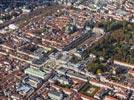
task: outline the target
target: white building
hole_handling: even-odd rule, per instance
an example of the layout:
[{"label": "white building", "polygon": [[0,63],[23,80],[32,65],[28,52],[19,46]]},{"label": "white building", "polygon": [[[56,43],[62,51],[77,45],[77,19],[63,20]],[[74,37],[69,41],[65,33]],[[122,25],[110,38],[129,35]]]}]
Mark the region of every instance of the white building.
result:
[{"label": "white building", "polygon": [[64,97],[62,92],[56,91],[57,90],[52,90],[48,92],[48,97],[53,100],[63,100]]},{"label": "white building", "polygon": [[11,30],[15,30],[18,29],[18,26],[14,25],[16,24],[11,24],[7,27]]}]

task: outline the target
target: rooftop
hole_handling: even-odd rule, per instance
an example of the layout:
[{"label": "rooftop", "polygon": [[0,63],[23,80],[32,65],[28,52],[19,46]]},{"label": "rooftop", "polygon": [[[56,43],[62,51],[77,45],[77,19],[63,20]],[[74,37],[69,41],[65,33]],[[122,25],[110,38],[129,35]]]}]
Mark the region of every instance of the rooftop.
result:
[{"label": "rooftop", "polygon": [[38,69],[32,68],[31,67],[26,69],[25,68],[25,73],[30,75],[44,79],[47,74],[44,72]]}]

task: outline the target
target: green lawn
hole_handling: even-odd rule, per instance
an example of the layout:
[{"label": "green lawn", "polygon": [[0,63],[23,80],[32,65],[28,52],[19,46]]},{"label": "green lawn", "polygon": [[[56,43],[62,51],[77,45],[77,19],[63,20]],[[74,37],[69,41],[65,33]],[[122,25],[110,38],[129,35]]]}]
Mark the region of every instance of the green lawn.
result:
[{"label": "green lawn", "polygon": [[93,85],[89,84],[91,83],[87,83],[81,88],[80,92],[85,95],[93,97],[95,94],[99,89],[100,88]]}]

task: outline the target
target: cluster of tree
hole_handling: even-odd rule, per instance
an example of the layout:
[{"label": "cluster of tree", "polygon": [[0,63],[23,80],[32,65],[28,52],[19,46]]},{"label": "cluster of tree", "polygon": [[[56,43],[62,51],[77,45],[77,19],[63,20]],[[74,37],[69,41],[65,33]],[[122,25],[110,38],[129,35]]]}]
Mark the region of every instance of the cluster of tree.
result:
[{"label": "cluster of tree", "polygon": [[132,32],[134,25],[129,23],[128,21],[124,21],[123,19],[123,21],[109,20],[103,20],[97,23],[97,27],[100,27],[105,29],[105,31],[110,32],[110,31],[114,31],[119,29],[123,29],[123,31],[129,29],[127,30],[131,30]]},{"label": "cluster of tree", "polygon": [[105,29],[110,33],[106,35],[108,36],[106,36],[91,48],[90,51],[99,56],[103,56],[105,59],[112,58],[117,60],[126,62],[130,63],[134,63],[134,49],[131,49],[131,46],[134,45],[134,25],[131,24],[125,21],[120,22],[114,21],[107,21],[109,22],[104,22],[100,24],[98,24],[99,28],[100,26],[105,28]]},{"label": "cluster of tree", "polygon": [[97,57],[93,62],[88,64],[87,66],[87,70],[95,74],[100,74],[107,71],[106,63],[104,63],[100,62],[99,58]]},{"label": "cluster of tree", "polygon": [[13,17],[11,15],[7,14],[8,15],[0,16],[1,21],[2,20],[9,20]]}]

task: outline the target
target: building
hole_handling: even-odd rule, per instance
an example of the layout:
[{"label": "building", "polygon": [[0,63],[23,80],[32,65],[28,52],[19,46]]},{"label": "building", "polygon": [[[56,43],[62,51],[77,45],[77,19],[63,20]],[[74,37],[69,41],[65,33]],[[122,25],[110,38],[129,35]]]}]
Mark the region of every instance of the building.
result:
[{"label": "building", "polygon": [[65,68],[61,67],[60,68],[56,70],[58,74],[60,74],[65,75],[69,77],[74,78],[87,82],[87,77],[85,75],[70,69]]},{"label": "building", "polygon": [[33,77],[27,77],[23,80],[24,82],[25,83],[26,83],[35,88],[37,88],[41,85],[42,81],[43,80]]},{"label": "building", "polygon": [[16,86],[16,90],[20,95],[24,96],[29,95],[34,92],[34,88],[29,85],[22,83],[21,83]]},{"label": "building", "polygon": [[48,97],[53,100],[63,100],[64,96],[65,95],[61,92],[56,90],[50,90],[48,93]]},{"label": "building", "polygon": [[31,10],[24,7],[23,6],[22,10],[24,14],[30,13],[31,11]]},{"label": "building", "polygon": [[25,70],[25,74],[27,74],[38,78],[45,79],[47,78],[47,73],[42,71],[38,69],[32,68],[31,67],[26,69]]},{"label": "building", "polygon": [[101,35],[105,34],[104,29],[95,27],[94,29],[93,27],[93,33],[99,34],[103,34]]},{"label": "building", "polygon": [[23,100],[22,96],[19,94],[15,93],[11,95],[12,100]]},{"label": "building", "polygon": [[110,96],[105,96],[104,100],[119,100],[115,98],[116,97]]},{"label": "building", "polygon": [[7,27],[11,30],[15,30],[18,29],[18,26],[14,25],[16,24],[11,24]]},{"label": "building", "polygon": [[122,93],[116,93],[115,96],[122,100],[125,100],[127,97],[127,95]]},{"label": "building", "polygon": [[56,80],[61,83],[59,84],[69,85],[69,86],[73,84],[71,83],[73,83],[71,79],[64,76],[61,77]]},{"label": "building", "polygon": [[73,82],[70,77],[69,77],[62,75],[56,75],[51,79],[48,81],[52,82],[56,81],[59,82],[61,84],[70,86],[74,83]]},{"label": "building", "polygon": [[70,62],[69,62],[67,67],[65,68],[71,69],[77,72],[82,71],[85,67],[85,65],[80,63],[75,64]]},{"label": "building", "polygon": [[134,70],[129,70],[128,73],[132,75],[133,77],[134,75]]},{"label": "building", "polygon": [[104,98],[107,94],[108,96],[109,90],[104,89],[106,88],[101,88],[94,96],[94,98],[99,99],[101,99]]}]

